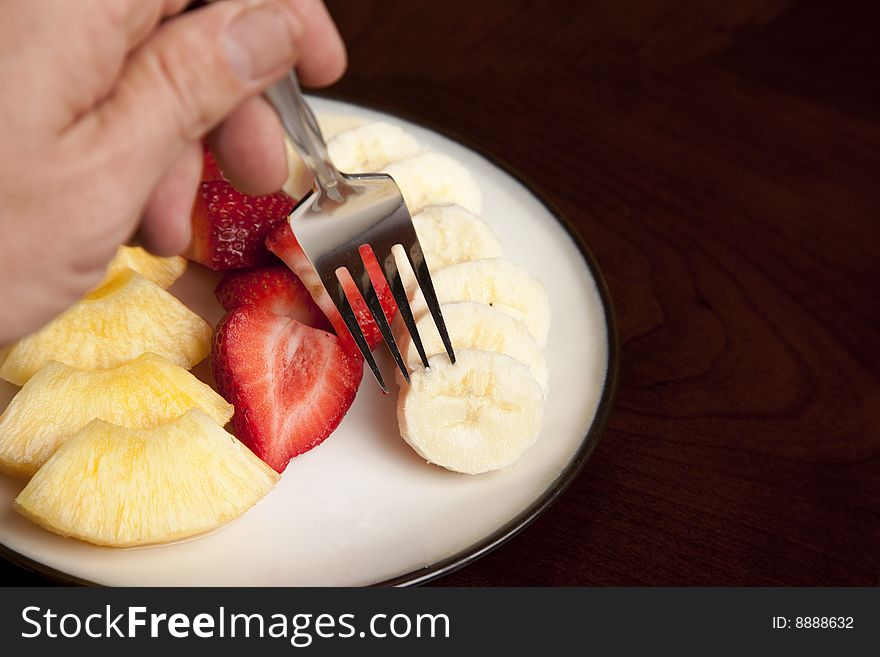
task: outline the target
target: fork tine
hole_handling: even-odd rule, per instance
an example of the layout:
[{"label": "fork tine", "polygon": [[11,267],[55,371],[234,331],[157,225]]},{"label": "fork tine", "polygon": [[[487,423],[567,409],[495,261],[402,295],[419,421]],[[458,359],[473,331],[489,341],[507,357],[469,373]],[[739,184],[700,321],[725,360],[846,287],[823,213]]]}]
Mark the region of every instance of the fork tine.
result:
[{"label": "fork tine", "polygon": [[405,324],[425,369],[429,368],[429,362],[410,307],[409,302],[396,262],[393,252],[389,249],[381,260],[377,255],[377,260],[381,265],[389,284],[399,312]]},{"label": "fork tine", "polygon": [[372,353],[366,342],[353,310],[347,298],[343,295],[342,309],[340,309],[341,314],[349,330],[357,343],[358,347],[368,364],[381,389],[384,394],[389,394],[389,390],[384,380]]},{"label": "fork tine", "polygon": [[455,364],[456,360],[454,352],[436,295],[424,255],[417,238],[410,242],[409,248],[405,250],[411,266],[416,275],[421,290],[439,333],[451,363]]},{"label": "fork tine", "polygon": [[359,248],[359,253],[362,262],[353,265],[359,269],[356,273],[350,270],[354,267],[350,266],[349,271],[369,309],[382,335],[384,340],[407,383],[409,382],[409,375],[407,367],[402,357],[387,318],[382,307],[369,273],[366,269],[366,255],[373,256],[372,248],[366,245]]},{"label": "fork tine", "polygon": [[327,292],[340,314],[361,353],[372,371],[384,394],[388,395],[389,391],[358,323],[354,312],[335,271],[329,276],[321,275],[322,281]]}]

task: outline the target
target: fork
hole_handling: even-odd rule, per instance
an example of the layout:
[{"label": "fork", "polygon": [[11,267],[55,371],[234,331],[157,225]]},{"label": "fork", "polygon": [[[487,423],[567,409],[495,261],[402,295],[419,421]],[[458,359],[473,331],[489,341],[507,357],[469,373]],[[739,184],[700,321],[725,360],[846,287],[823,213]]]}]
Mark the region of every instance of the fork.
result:
[{"label": "fork", "polygon": [[[290,223],[296,238],[341,316],[384,393],[388,390],[341,283],[340,275],[351,275],[405,380],[409,383],[409,373],[375,290],[376,283],[389,285],[396,305],[424,366],[429,368],[429,362],[412,313],[407,294],[393,251],[398,244],[405,253],[451,362],[455,363],[455,356],[430,275],[410,214],[397,185],[388,174],[340,173],[332,163],[315,117],[302,94],[295,72],[291,71],[287,76],[267,90],[265,95],[274,107],[299,156],[314,175],[314,189],[299,203],[290,216]],[[363,260],[373,255],[386,276],[384,281],[372,281]]]}]

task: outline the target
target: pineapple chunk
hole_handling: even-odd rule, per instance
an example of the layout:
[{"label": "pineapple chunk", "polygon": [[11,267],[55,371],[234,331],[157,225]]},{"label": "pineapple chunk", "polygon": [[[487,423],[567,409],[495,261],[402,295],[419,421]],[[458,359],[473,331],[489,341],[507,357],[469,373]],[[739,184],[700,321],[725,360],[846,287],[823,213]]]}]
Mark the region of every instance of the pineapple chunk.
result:
[{"label": "pineapple chunk", "polygon": [[152,255],[141,247],[123,245],[109,264],[104,279],[94,290],[98,290],[106,284],[110,282],[126,268],[133,270],[164,289],[166,289],[180,277],[186,269],[187,263],[185,259],[179,256],[165,258]]},{"label": "pineapple chunk", "polygon": [[212,389],[186,370],[155,354],[145,353],[135,360],[113,368],[98,370],[83,370],[53,361],[48,362],[25,384],[0,417],[0,469],[21,476],[31,476],[42,466],[64,440],[96,418],[125,427],[140,428],[152,426],[179,417],[192,408],[202,409],[219,425],[227,424],[233,414],[233,407]]},{"label": "pineapple chunk", "polygon": [[212,330],[210,326],[173,296],[155,284],[129,269],[125,269],[114,279],[35,333],[22,339],[13,345],[0,369],[0,377],[17,385],[23,385],[50,359],[79,368],[90,369],[114,367],[149,351],[165,357],[188,370],[209,353]]},{"label": "pineapple chunk", "polygon": [[50,531],[99,545],[126,547],[168,542],[207,532],[241,515],[271,490],[280,476],[200,410],[194,410],[168,423],[145,429],[122,428],[99,420],[93,421],[64,443],[31,480],[15,500],[16,510]]}]

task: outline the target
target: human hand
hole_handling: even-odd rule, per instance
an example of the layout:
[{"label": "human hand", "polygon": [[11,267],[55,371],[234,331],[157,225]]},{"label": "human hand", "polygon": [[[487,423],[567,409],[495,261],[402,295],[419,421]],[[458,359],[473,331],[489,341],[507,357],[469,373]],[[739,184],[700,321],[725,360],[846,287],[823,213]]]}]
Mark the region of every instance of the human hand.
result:
[{"label": "human hand", "polygon": [[281,126],[272,109],[258,94],[295,65],[304,84],[318,85],[332,83],[345,69],[345,51],[338,33],[321,0],[225,0],[182,14],[188,0],[7,0],[0,7],[0,180],[0,346],[34,330],[68,307],[99,281],[118,246],[138,233],[144,246],[164,256],[183,251],[190,239],[189,214],[202,167],[201,137],[206,136],[227,177],[243,191],[256,194],[278,190],[287,174]]}]

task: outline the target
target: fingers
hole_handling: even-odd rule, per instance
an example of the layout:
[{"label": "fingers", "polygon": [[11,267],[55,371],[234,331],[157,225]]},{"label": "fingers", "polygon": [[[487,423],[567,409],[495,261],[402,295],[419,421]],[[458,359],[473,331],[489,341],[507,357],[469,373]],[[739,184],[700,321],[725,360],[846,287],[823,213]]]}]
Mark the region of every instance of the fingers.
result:
[{"label": "fingers", "polygon": [[280,0],[253,2],[242,0],[226,0],[183,15],[165,23],[133,55],[112,96],[94,114],[90,124],[82,128],[92,138],[135,154],[139,164],[139,174],[132,184],[147,192],[184,148],[218,125],[223,118],[247,98],[258,93],[285,73],[298,58],[304,27],[287,2]]},{"label": "fingers", "polygon": [[15,117],[25,122],[40,117],[53,134],[67,128],[110,91],[125,63],[127,54],[156,28],[161,19],[182,10],[187,0],[39,0],[5,0],[0,6],[0,23],[4,28],[4,37],[0,42],[0,58],[16,63],[14,67],[1,72],[5,86],[16,89]]},{"label": "fingers", "polygon": [[219,162],[224,175],[238,189],[247,194],[264,194],[279,191],[287,176],[287,162],[283,139],[283,131],[278,117],[267,101],[260,97],[253,97],[243,103],[216,129],[209,136],[208,141],[212,151]]},{"label": "fingers", "polygon": [[[111,93],[91,112],[86,113],[64,137],[85,148],[104,152],[105,168],[113,169],[115,183],[126,190],[130,212],[124,214],[131,231],[145,209],[142,238],[149,247],[161,253],[179,252],[188,240],[188,222],[177,221],[183,215],[188,216],[199,167],[188,164],[195,154],[192,144],[213,131],[211,140],[226,174],[246,193],[264,193],[277,190],[286,178],[286,159],[279,122],[262,99],[253,99],[296,64],[303,80],[311,84],[326,84],[339,76],[345,65],[345,52],[335,27],[322,3],[317,0],[223,0],[165,21],[130,55]],[[144,13],[126,29],[135,40],[154,14]],[[179,0],[168,0],[161,11],[172,12],[179,7]],[[229,123],[217,128],[229,114]]]},{"label": "fingers", "polygon": [[141,244],[156,255],[166,256],[180,254],[185,250],[191,240],[191,213],[202,170],[203,148],[197,141],[188,146],[162,177],[154,189],[145,209],[139,232]]},{"label": "fingers", "polygon": [[[263,98],[253,98],[246,101],[229,116],[209,137],[209,143],[227,178],[243,193],[262,194],[277,191],[287,178],[287,162],[282,142],[283,130],[275,112]],[[319,0],[288,0],[303,24],[303,38],[297,72],[302,82],[310,86],[322,86],[330,84],[339,78],[345,70],[347,60],[344,44],[323,2]]]},{"label": "fingers", "polygon": [[90,0],[97,5],[96,9],[104,8],[113,13],[117,23],[121,25],[127,46],[126,51],[131,51],[146,39],[162,19],[180,12],[189,4],[189,0],[113,0],[109,3],[105,0]]},{"label": "fingers", "polygon": [[316,87],[327,86],[339,79],[344,72],[347,64],[347,57],[344,44],[336,26],[322,0],[289,0],[300,18],[304,27],[304,38],[301,56],[296,68],[299,78],[304,85]]},{"label": "fingers", "polygon": [[[189,0],[77,0],[74,4],[68,0],[10,0],[14,4],[20,4],[23,10],[30,10],[40,19],[35,27],[50,33],[64,44],[80,39],[84,30],[90,36],[95,36],[89,26],[112,27],[114,32],[103,35],[108,38],[119,36],[124,38],[130,50],[148,35],[163,18],[179,13],[189,4]],[[99,48],[104,44],[92,41],[91,46]]]},{"label": "fingers", "polygon": [[298,16],[303,26],[304,31],[300,59],[296,67],[301,81],[304,85],[316,87],[327,86],[338,80],[344,72],[347,64],[347,57],[344,43],[330,14],[322,0],[285,0]]}]

